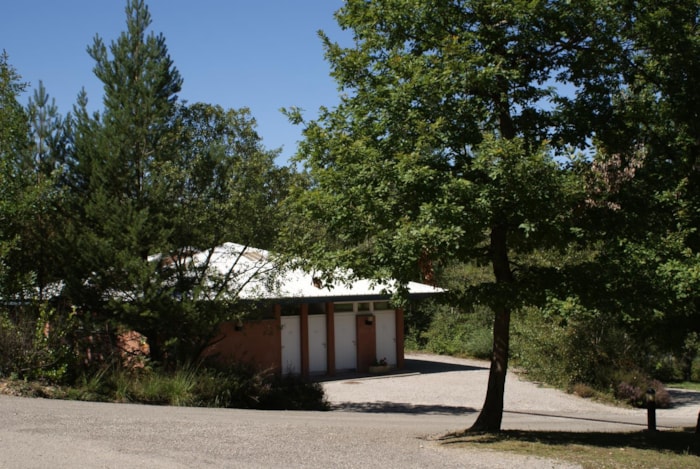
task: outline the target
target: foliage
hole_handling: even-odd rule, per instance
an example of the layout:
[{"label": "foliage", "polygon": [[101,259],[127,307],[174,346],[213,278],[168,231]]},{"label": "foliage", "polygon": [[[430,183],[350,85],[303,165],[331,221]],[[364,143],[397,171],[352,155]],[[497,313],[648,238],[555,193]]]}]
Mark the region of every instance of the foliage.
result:
[{"label": "foliage", "polygon": [[7,54],[4,50],[0,56],[0,298],[8,298],[20,294],[31,281],[31,272],[27,271],[21,260],[23,250],[26,246],[23,237],[24,231],[23,220],[34,213],[34,204],[41,201],[36,191],[27,189],[34,181],[28,182],[22,169],[22,164],[29,147],[27,114],[18,101],[18,97],[27,87],[17,72],[11,65]]},{"label": "foliage", "polygon": [[435,282],[447,290],[446,294],[419,302],[412,301],[405,311],[406,347],[420,349],[440,354],[459,355],[487,359],[491,357],[493,342],[493,311],[484,305],[470,304],[471,299],[464,299],[465,290],[493,280],[493,274],[487,267],[453,262],[433,267]]},{"label": "foliage", "polygon": [[525,368],[532,379],[543,381],[566,389],[577,383],[589,385],[600,391],[607,392],[613,391],[620,383],[619,370],[635,372],[642,376],[647,376],[648,355],[644,353],[642,346],[615,317],[586,309],[574,298],[569,298],[565,301],[552,300],[545,309],[533,308],[522,311],[515,326],[513,353],[520,367]]},{"label": "foliage", "polygon": [[295,376],[278,376],[268,371],[260,371],[248,366],[238,365],[225,369],[206,368],[188,364],[171,371],[146,369],[129,370],[116,366],[104,366],[91,373],[83,374],[72,386],[50,387],[34,385],[24,385],[25,381],[10,380],[6,385],[13,394],[110,402],[127,402],[160,405],[289,410],[327,410],[328,406],[322,386],[318,383],[310,382]]},{"label": "foliage", "polygon": [[3,161],[17,159],[25,148],[27,143],[27,117],[24,110],[18,100],[18,96],[26,89],[27,84],[21,81],[21,77],[16,70],[9,62],[9,56],[4,49],[0,55],[0,123],[0,156]]},{"label": "foliage", "polygon": [[[491,265],[493,280],[464,290],[463,300],[484,305],[494,311],[492,371],[486,403],[475,428],[499,430],[502,414],[502,398],[508,359],[510,311],[528,302],[524,285],[539,284],[535,270],[513,268],[512,253],[565,246],[571,239],[570,223],[574,208],[583,200],[577,173],[565,171],[560,162],[571,155],[566,145],[577,145],[590,135],[589,112],[570,112],[576,103],[566,100],[561,89],[575,80],[585,89],[585,80],[599,71],[596,64],[617,51],[616,43],[608,38],[607,23],[590,21],[591,13],[601,13],[595,2],[420,2],[409,0],[359,1],[348,1],[336,14],[340,26],[354,31],[354,45],[344,48],[322,35],[332,74],[344,94],[336,109],[322,109],[318,120],[306,122],[299,155],[313,178],[312,188],[296,198],[299,219],[320,229],[304,233],[292,230],[297,254],[311,257],[315,267],[331,272],[338,265],[351,267],[356,275],[380,279],[390,276],[402,282],[425,277],[425,266],[457,261]],[[291,110],[292,121],[303,122],[301,114]]]},{"label": "foliage", "polygon": [[19,379],[48,381],[54,383],[64,382],[76,368],[76,356],[72,339],[79,325],[78,321],[74,313],[67,315],[60,315],[53,309],[44,304],[36,307],[18,308],[11,312],[7,310],[0,311],[0,376],[13,376]]},{"label": "foliage", "polygon": [[73,153],[67,163],[66,179],[70,189],[72,226],[68,226],[69,244],[76,257],[68,266],[66,277],[66,292],[77,305],[103,314],[105,298],[117,292],[123,292],[111,312],[120,320],[133,323],[146,308],[125,306],[120,312],[118,304],[127,305],[123,296],[152,297],[147,288],[155,275],[155,266],[147,261],[148,255],[160,252],[165,246],[168,229],[164,224],[166,197],[163,175],[164,167],[175,154],[172,119],[175,114],[175,100],[182,81],[169,56],[162,36],[146,35],[150,21],[150,14],[142,1],[128,1],[127,6],[127,30],[108,49],[98,35],[87,51],[95,61],[94,73],[104,84],[104,112],[90,116],[86,110],[87,98],[83,94],[74,112],[75,116],[71,124]]},{"label": "foliage", "polygon": [[487,359],[491,356],[493,340],[492,330],[493,314],[488,308],[478,307],[468,313],[452,307],[432,303],[425,307],[430,313],[430,324],[425,330],[413,332],[413,337],[409,334],[407,342],[407,348],[414,344],[418,348],[434,353],[458,356],[466,356]]},{"label": "foliage", "polygon": [[[264,149],[249,110],[227,110],[200,102],[192,105],[177,102],[182,80],[168,53],[164,37],[150,32],[150,12],[142,0],[128,0],[126,30],[108,47],[98,35],[87,51],[95,61],[94,73],[104,86],[104,110],[91,114],[87,111],[87,94],[81,93],[69,124],[70,146],[63,160],[61,182],[68,192],[65,226],[65,244],[64,294],[82,310],[96,314],[100,320],[136,330],[148,336],[155,361],[172,367],[177,361],[194,359],[217,324],[231,317],[242,281],[232,272],[213,272],[213,248],[229,241],[266,248],[274,243],[278,205],[294,175],[290,170],[275,167],[277,152]],[[193,263],[193,255],[200,253],[201,263]]]},{"label": "foliage", "polygon": [[636,375],[630,375],[620,380],[615,390],[615,397],[636,407],[645,408],[648,406],[647,398],[648,390],[654,390],[653,398],[656,408],[668,408],[671,404],[671,398],[668,392],[660,381],[656,380],[649,380],[643,377]]}]

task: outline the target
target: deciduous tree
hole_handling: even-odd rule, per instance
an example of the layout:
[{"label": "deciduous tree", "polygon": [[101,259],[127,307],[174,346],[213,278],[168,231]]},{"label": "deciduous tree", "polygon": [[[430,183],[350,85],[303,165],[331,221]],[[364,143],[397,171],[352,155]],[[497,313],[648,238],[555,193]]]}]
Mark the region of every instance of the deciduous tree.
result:
[{"label": "deciduous tree", "polygon": [[[511,253],[564,244],[568,236],[566,220],[581,193],[573,173],[564,172],[557,160],[566,155],[564,144],[585,142],[591,124],[607,103],[589,105],[582,114],[567,112],[581,101],[565,99],[565,85],[591,90],[600,82],[584,79],[594,75],[599,62],[616,53],[614,41],[610,41],[609,23],[596,21],[604,7],[601,2],[497,1],[468,0],[438,1],[393,0],[373,1],[350,0],[336,13],[340,26],[353,32],[355,44],[344,48],[322,35],[332,73],[343,93],[338,107],[323,110],[317,120],[305,123],[305,139],[298,152],[313,177],[313,188],[297,198],[300,216],[316,220],[316,229],[309,233],[296,228],[291,235],[299,242],[297,252],[313,257],[315,264],[330,271],[338,265],[351,266],[355,274],[383,278],[391,276],[403,282],[416,278],[424,266],[451,259],[491,264],[495,282],[481,285],[471,292],[495,311],[494,344],[488,389],[483,409],[473,428],[492,431],[500,430],[508,356],[510,312],[526,300],[522,285],[535,284],[526,269],[516,270]],[[300,123],[303,117],[292,109],[289,117]]]}]

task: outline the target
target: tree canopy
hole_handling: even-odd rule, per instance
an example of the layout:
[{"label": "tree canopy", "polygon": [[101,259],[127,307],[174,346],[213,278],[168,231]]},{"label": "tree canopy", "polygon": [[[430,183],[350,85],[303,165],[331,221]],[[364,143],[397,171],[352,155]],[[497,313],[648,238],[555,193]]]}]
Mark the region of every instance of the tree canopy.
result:
[{"label": "tree canopy", "polygon": [[[305,139],[300,146],[299,158],[311,172],[312,189],[297,195],[298,214],[315,221],[316,231],[293,230],[298,252],[312,253],[315,264],[330,269],[338,263],[351,266],[358,275],[391,276],[405,282],[430,273],[431,267],[455,259],[492,265],[494,281],[472,288],[470,300],[489,304],[495,313],[493,357],[486,401],[473,429],[498,430],[501,424],[511,311],[546,295],[533,289],[555,288],[552,274],[514,263],[513,258],[536,249],[562,248],[597,237],[594,220],[621,223],[612,200],[618,196],[608,183],[614,178],[627,189],[642,179],[634,175],[635,155],[652,149],[641,137],[645,119],[662,126],[654,109],[683,113],[668,102],[687,69],[671,62],[685,42],[694,43],[698,8],[693,1],[677,7],[640,2],[584,1],[579,2],[454,0],[449,2],[401,0],[366,1],[350,0],[336,13],[340,26],[353,32],[354,44],[344,48],[321,33],[331,71],[343,95],[337,108],[323,109],[318,119],[304,123]],[[668,21],[678,30],[661,41],[649,34],[656,21]],[[648,204],[632,207],[625,201],[624,217],[639,217]],[[599,192],[594,193],[591,171],[605,167],[608,175],[598,170]],[[610,226],[607,233],[619,241],[621,225]],[[676,25],[675,8],[680,9],[686,18]],[[301,123],[304,117],[292,110],[291,120]],[[643,167],[658,178],[659,173],[646,162]],[[645,184],[647,189],[662,197],[657,188]],[[640,106],[647,106],[642,116],[635,115]],[[655,160],[667,160],[666,149]]]},{"label": "tree canopy", "polygon": [[74,306],[85,321],[109,325],[110,330],[135,329],[148,337],[154,360],[192,360],[219,322],[238,314],[234,308],[237,279],[231,276],[213,280],[208,262],[194,266],[191,255],[230,242],[270,249],[275,241],[279,205],[295,176],[292,170],[275,165],[279,151],[265,149],[248,109],[228,109],[205,103],[188,104],[177,97],[183,81],[170,56],[163,35],[152,33],[150,12],[143,0],[126,1],[126,29],[108,45],[98,34],[87,51],[95,62],[93,71],[103,85],[102,109],[89,112],[87,93],[81,92],[71,113],[62,118],[41,82],[25,109],[16,101],[25,86],[3,56],[1,64],[3,84],[2,129],[2,163],[12,184],[4,185],[2,219],[12,220],[2,230],[3,287],[12,294],[40,292],[50,283],[62,287],[62,302]]}]

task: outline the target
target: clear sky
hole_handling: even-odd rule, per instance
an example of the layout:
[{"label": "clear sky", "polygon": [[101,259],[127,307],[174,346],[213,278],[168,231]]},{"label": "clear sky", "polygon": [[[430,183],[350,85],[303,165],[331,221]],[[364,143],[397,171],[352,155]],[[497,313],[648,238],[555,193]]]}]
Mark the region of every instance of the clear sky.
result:
[{"label": "clear sky", "polygon": [[[305,110],[305,116],[314,117],[320,105],[335,106],[338,93],[323,56],[323,48],[316,32],[321,29],[333,39],[347,43],[351,35],[337,26],[332,14],[343,4],[341,0],[147,0],[152,19],[152,30],[165,36],[169,52],[184,81],[180,97],[189,102],[205,102],[229,108],[249,107],[258,124],[258,131],[268,149],[283,147],[280,164],[292,155],[301,136],[300,127],[290,125],[279,111],[281,107],[297,106]],[[102,109],[102,86],[92,73],[94,62],[85,51],[98,33],[108,46],[125,28],[125,0],[15,0],[4,2],[0,24],[0,48],[8,53],[10,63],[31,87],[22,100],[24,104],[41,79],[63,115],[70,111],[81,88],[87,89],[90,109]]]}]

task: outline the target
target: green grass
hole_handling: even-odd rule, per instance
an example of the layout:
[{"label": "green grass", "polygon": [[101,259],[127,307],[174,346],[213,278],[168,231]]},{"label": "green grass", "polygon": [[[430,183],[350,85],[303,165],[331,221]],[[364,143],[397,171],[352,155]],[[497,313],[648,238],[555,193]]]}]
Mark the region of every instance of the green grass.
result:
[{"label": "green grass", "polygon": [[667,387],[671,388],[675,388],[689,390],[700,391],[700,382],[694,382],[687,381],[683,382],[675,382],[667,383]]},{"label": "green grass", "polygon": [[510,452],[576,463],[587,469],[613,468],[618,469],[639,469],[652,468],[665,469],[688,468],[700,468],[700,435],[696,435],[693,428],[673,431],[614,433],[590,432],[586,433],[570,432],[504,431],[496,434],[468,433],[442,440],[443,445],[455,448],[486,449],[494,451]]}]

